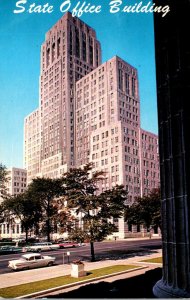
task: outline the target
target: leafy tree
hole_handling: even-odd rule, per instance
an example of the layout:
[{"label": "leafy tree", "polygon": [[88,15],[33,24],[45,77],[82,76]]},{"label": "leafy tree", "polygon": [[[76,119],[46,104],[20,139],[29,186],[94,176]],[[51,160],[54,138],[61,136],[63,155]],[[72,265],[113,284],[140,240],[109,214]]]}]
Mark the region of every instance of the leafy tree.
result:
[{"label": "leafy tree", "polygon": [[130,207],[128,206],[125,211],[125,221],[128,221],[129,224],[137,225],[141,225],[142,224],[146,226],[149,231],[152,227],[160,227],[161,229],[161,207],[160,190],[158,189],[153,189],[149,194],[149,195],[141,197],[138,197],[135,201]]},{"label": "leafy tree", "polygon": [[64,174],[63,178],[63,182],[66,189],[68,207],[74,209],[76,214],[81,218],[83,225],[80,229],[73,228],[71,231],[70,236],[77,240],[79,238],[75,235],[80,232],[80,239],[84,239],[90,241],[91,251],[91,261],[95,261],[94,244],[95,241],[102,241],[108,235],[119,229],[113,224],[112,219],[121,217],[123,214],[125,206],[125,201],[127,198],[127,193],[123,186],[118,186],[100,193],[98,191],[98,184],[103,178],[104,174],[101,172],[92,172],[93,170],[92,164],[88,164],[82,168],[74,168],[70,170],[70,172]]},{"label": "leafy tree", "polygon": [[0,224],[4,223],[5,222],[11,225],[12,226],[15,222],[15,216],[12,209],[11,204],[12,202],[9,197],[7,197],[1,202],[0,207]]},{"label": "leafy tree", "polygon": [[77,228],[72,228],[70,232],[69,233],[69,239],[70,239],[77,242],[78,243],[82,243],[86,241],[88,236],[88,229],[86,230],[83,228],[75,227]]},{"label": "leafy tree", "polygon": [[53,216],[52,221],[54,225],[56,231],[60,232],[58,233],[70,232],[76,221],[76,217],[72,214],[71,210],[68,208],[66,203],[64,197],[63,198],[54,200],[53,203],[54,208],[55,208],[57,213]]},{"label": "leafy tree", "polygon": [[55,199],[58,199],[65,194],[64,188],[63,188],[61,179],[41,178],[35,178],[29,186],[28,191],[32,196],[34,198],[38,201],[38,207],[41,209],[42,213],[42,222],[43,220],[42,228],[43,232],[47,235],[47,241],[50,241],[50,235],[53,231],[54,227],[54,221],[55,217],[57,214],[57,207],[53,204],[55,203]]},{"label": "leafy tree", "polygon": [[7,166],[4,166],[1,162],[0,164],[0,196],[1,198],[5,198],[7,196],[7,192],[6,183],[7,183],[9,179],[7,175],[8,175],[8,173],[6,167]]},{"label": "leafy tree", "polygon": [[42,213],[41,214],[40,208],[37,202],[27,190],[26,192],[13,196],[11,196],[5,199],[2,204],[3,212],[3,219],[9,223],[12,224],[16,218],[20,219],[21,223],[26,235],[26,241],[28,240],[28,236],[29,230],[34,229],[34,227],[38,225],[40,221]]}]

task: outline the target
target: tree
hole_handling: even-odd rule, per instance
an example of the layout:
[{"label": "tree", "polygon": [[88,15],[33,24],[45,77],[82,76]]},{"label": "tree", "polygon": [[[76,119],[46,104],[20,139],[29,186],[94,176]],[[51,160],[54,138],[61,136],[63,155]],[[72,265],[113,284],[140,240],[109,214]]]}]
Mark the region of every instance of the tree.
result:
[{"label": "tree", "polygon": [[9,179],[7,175],[8,175],[8,173],[6,167],[7,166],[4,166],[1,162],[0,164],[0,196],[1,198],[5,198],[7,196],[7,192],[6,183],[7,183]]},{"label": "tree", "polygon": [[95,261],[94,244],[95,241],[102,241],[108,235],[119,229],[113,224],[113,218],[118,218],[122,216],[125,208],[125,202],[127,198],[127,193],[123,186],[116,186],[109,190],[99,193],[98,189],[98,185],[103,178],[104,174],[103,172],[92,172],[93,170],[92,164],[88,164],[82,168],[74,168],[63,175],[63,182],[66,189],[67,201],[68,207],[74,209],[77,216],[78,214],[81,219],[83,226],[79,229],[72,228],[70,236],[78,240],[77,233],[81,233],[81,239],[89,240],[91,248],[91,261]]},{"label": "tree", "polygon": [[0,224],[4,223],[5,222],[9,224],[11,224],[11,227],[15,221],[15,217],[13,211],[11,207],[11,202],[9,197],[7,197],[1,202],[0,207]]},{"label": "tree", "polygon": [[146,226],[149,231],[152,227],[160,227],[161,229],[161,207],[160,190],[158,189],[153,189],[149,194],[149,195],[141,197],[138,197],[135,201],[130,207],[128,206],[125,211],[125,221],[126,221],[130,224],[136,225],[140,225],[142,224]]},{"label": "tree", "polygon": [[29,186],[28,188],[28,192],[32,195],[33,199],[34,197],[38,203],[38,207],[41,209],[42,213],[42,228],[43,232],[47,235],[47,241],[50,241],[50,235],[54,228],[53,228],[55,216],[56,216],[58,211],[56,206],[55,205],[55,200],[58,199],[65,194],[65,191],[63,186],[62,185],[62,180],[60,179],[42,178],[35,178]]},{"label": "tree", "polygon": [[55,230],[59,232],[59,233],[70,232],[76,221],[76,217],[72,214],[71,210],[68,208],[65,200],[64,197],[63,198],[54,200],[53,203],[54,209],[56,209],[56,213],[52,218],[52,223],[54,224]]},{"label": "tree", "polygon": [[16,218],[20,219],[22,228],[24,229],[26,236],[26,241],[27,243],[29,230],[33,229],[38,226],[39,223],[42,215],[42,213],[38,204],[38,203],[35,198],[33,198],[31,194],[27,191],[24,191],[26,192],[13,196],[11,196],[5,199],[2,204],[4,220],[10,223],[14,222]]}]

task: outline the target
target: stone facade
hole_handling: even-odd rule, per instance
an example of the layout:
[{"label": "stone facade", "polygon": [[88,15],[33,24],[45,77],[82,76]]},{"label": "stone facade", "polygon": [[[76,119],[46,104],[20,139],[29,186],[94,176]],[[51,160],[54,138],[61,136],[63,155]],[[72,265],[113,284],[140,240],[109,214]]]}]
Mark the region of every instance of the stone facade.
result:
[{"label": "stone facade", "polygon": [[27,170],[25,169],[12,167],[7,170],[7,176],[9,180],[8,181],[6,184],[7,188],[7,193],[10,195],[17,195],[24,192],[26,190],[27,186]]},{"label": "stone facade", "polygon": [[103,189],[109,188],[117,184],[123,184],[129,190],[129,203],[132,203],[137,196],[146,194],[154,188],[159,187],[158,139],[156,135],[144,130],[140,128],[140,104],[138,88],[138,74],[136,69],[124,61],[120,58],[116,56],[100,66],[77,82],[76,87],[76,156],[75,160],[78,167],[89,162],[93,162],[95,170],[102,170],[107,174],[102,185]]},{"label": "stone facade", "polygon": [[66,13],[46,34],[46,39],[41,48],[41,64],[40,87],[41,132],[41,171],[43,175],[51,177],[56,177],[60,176],[59,171],[59,166],[66,165],[69,167],[74,165],[74,149],[75,145],[74,132],[74,126],[75,104],[74,98],[76,81],[84,76],[98,66],[101,62],[101,51],[100,44],[96,38],[96,34],[94,30],[79,19],[72,17],[70,13]]},{"label": "stone facade", "polygon": [[[27,173],[26,169],[16,168],[12,167],[7,170],[7,174],[8,180],[6,184],[7,192],[10,195],[17,195],[24,192],[26,190],[27,186]],[[11,221],[11,223],[4,223],[0,225],[0,234],[1,238],[11,237],[12,238],[20,237],[22,233],[20,221],[16,218]]]},{"label": "stone facade", "polygon": [[37,109],[24,119],[24,163],[25,167],[27,170],[27,182],[30,183],[32,179],[38,176],[40,176],[41,165],[40,161],[41,139],[40,121],[41,121],[40,115],[40,111],[41,110]]},{"label": "stone facade", "polygon": [[140,139],[139,143],[140,153],[140,158],[141,190],[141,196],[146,195],[147,195],[154,189],[159,187],[160,177],[159,157],[158,142],[158,136],[155,134],[149,132],[142,129],[140,129],[140,133],[139,135]]},{"label": "stone facade", "polygon": [[190,83],[189,85],[190,71],[190,45],[187,36],[187,28],[189,28],[190,2],[186,0],[177,1],[177,0],[166,1],[158,0],[159,5],[164,5],[168,4],[170,8],[170,12],[166,18],[162,18],[158,15],[155,15],[156,66],[157,74],[157,84],[158,106],[160,158],[161,174],[162,225],[163,249],[163,277],[154,287],[154,293],[157,297],[164,298],[190,298],[190,246],[189,242],[190,236],[190,187],[189,183],[190,173],[190,145],[189,124],[190,120],[189,109]]},{"label": "stone facade", "polygon": [[[30,123],[25,122],[25,160],[27,168],[30,172],[30,179],[34,175],[34,157],[40,164],[37,175],[45,176],[53,178],[58,177],[72,166],[80,167],[89,162],[93,162],[96,170],[105,170],[106,176],[101,189],[110,188],[117,184],[123,184],[129,192],[128,200],[131,205],[136,197],[148,193],[151,189],[159,186],[159,173],[157,145],[158,141],[157,136],[140,128],[140,106],[138,73],[136,69],[121,58],[116,56],[101,65],[101,47],[96,37],[95,31],[77,18],[73,18],[70,13],[66,13],[46,34],[46,39],[41,48],[40,102],[39,113],[40,158],[29,152],[34,148],[30,140]],[[125,237],[128,226],[119,220],[121,237]],[[34,117],[35,112],[25,119],[27,120]],[[148,136],[147,140],[143,140],[142,136]],[[34,133],[31,140],[35,141]]]}]

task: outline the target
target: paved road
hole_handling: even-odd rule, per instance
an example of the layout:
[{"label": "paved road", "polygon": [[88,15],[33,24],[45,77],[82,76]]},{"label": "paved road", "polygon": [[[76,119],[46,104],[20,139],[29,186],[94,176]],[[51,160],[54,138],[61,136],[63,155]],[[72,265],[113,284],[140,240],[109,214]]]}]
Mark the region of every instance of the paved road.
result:
[{"label": "paved road", "polygon": [[[107,242],[95,243],[95,254],[99,259],[104,258],[104,259],[116,256],[121,258],[125,256],[132,255],[135,249],[135,253],[143,251],[145,252],[151,249],[157,249],[161,248],[161,239],[144,239],[140,240],[136,240],[132,241],[124,240],[126,241]],[[64,263],[68,263],[75,259],[80,259],[84,261],[90,261],[90,246],[86,245],[78,248],[74,248],[60,249],[55,251],[43,252],[41,253],[45,255],[50,255],[56,257],[56,264],[59,265]],[[13,254],[9,255],[0,255],[0,274],[12,272],[7,266],[9,260],[17,259],[22,254]],[[69,256],[67,256],[67,252],[71,252]]]}]

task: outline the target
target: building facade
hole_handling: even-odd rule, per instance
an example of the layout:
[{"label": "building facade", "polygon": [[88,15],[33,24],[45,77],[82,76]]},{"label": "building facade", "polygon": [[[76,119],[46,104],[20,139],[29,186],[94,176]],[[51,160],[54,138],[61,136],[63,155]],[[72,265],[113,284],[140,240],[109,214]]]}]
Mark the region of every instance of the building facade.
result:
[{"label": "building facade", "polygon": [[138,87],[137,70],[118,57],[114,57],[100,66],[77,82],[76,87],[76,165],[80,166],[92,161],[96,170],[102,170],[107,174],[102,188],[108,188],[116,184],[124,184],[130,192],[129,201],[133,201],[135,196],[140,195],[140,180],[136,180],[140,175],[139,142],[140,113]]},{"label": "building facade", "polygon": [[40,109],[37,109],[29,115],[24,119],[24,163],[25,167],[27,170],[27,180],[28,184],[30,183],[32,179],[36,177],[41,175],[40,173],[41,167],[40,163],[41,139],[41,134],[40,125],[41,127]]},{"label": "building facade", "polygon": [[27,171],[28,170],[19,168],[11,167],[13,168],[9,168],[7,171],[8,182],[6,183],[7,189],[7,193],[10,195],[17,195],[24,192],[26,190],[27,186]]},{"label": "building facade", "polygon": [[[122,59],[116,56],[101,65],[101,47],[93,29],[77,18],[73,18],[70,13],[66,13],[46,34],[46,39],[41,48],[40,100],[39,110],[29,115],[25,120],[25,165],[28,170],[30,180],[36,176],[59,177],[72,166],[79,167],[93,161],[95,170],[103,170],[106,175],[101,189],[110,188],[117,184],[123,184],[128,190],[128,201],[131,205],[136,197],[148,193],[151,189],[159,186],[158,145],[158,140],[157,136],[140,128],[140,108],[138,71]],[[120,237],[125,237],[127,230],[127,225],[119,219]],[[39,120],[38,133],[40,144],[34,154],[34,144],[38,146],[34,127]]]},{"label": "building facade", "polygon": [[140,175],[141,185],[141,196],[144,195],[148,195],[151,191],[152,190],[159,187],[160,177],[159,157],[158,144],[158,137],[157,135],[150,132],[144,130],[140,128],[140,133],[139,135],[140,139],[139,143],[140,147],[140,171],[141,177]]},{"label": "building facade", "polygon": [[[140,128],[140,107],[138,81],[138,74],[136,69],[118,57],[116,56],[98,67],[76,83],[76,145],[76,166],[79,167],[89,162],[93,162],[95,170],[101,170],[105,172],[105,179],[99,188],[103,190],[110,188],[117,184],[123,184],[128,191],[128,205],[132,204],[136,197],[146,195],[154,188],[159,187],[158,136]],[[122,219],[118,221],[119,230],[118,237],[125,237],[129,230],[128,226]],[[137,230],[133,227],[133,231]]]},{"label": "building facade", "polygon": [[46,35],[46,39],[41,48],[41,64],[40,87],[41,132],[41,171],[43,175],[53,177],[60,176],[60,173],[66,171],[69,167],[74,165],[74,154],[75,144],[74,133],[75,97],[75,85],[77,81],[98,66],[101,62],[101,51],[100,44],[96,38],[96,34],[94,30],[77,18],[73,18],[70,13],[66,13],[53,27]]},{"label": "building facade", "polygon": [[[26,190],[27,186],[27,170],[25,169],[18,168],[12,167],[7,170],[7,175],[8,181],[6,182],[7,194],[16,196],[17,195],[24,192]],[[8,223],[6,222],[0,225],[0,234],[1,238],[16,238],[21,236],[22,234],[22,230],[20,222],[21,221],[15,218],[14,218]]]},{"label": "building facade", "polygon": [[132,203],[137,196],[147,194],[153,189],[159,187],[159,167],[158,144],[158,136],[140,128],[140,105],[138,87],[138,71],[120,58],[116,56],[100,66],[77,82],[76,89],[76,166],[80,166],[93,161],[95,170],[102,170],[107,174],[102,188],[108,188],[116,184],[124,184],[129,192],[129,203]]},{"label": "building facade", "polygon": [[189,242],[190,238],[190,187],[189,183],[190,167],[190,146],[189,123],[190,119],[189,106],[190,87],[189,83],[190,73],[190,45],[187,39],[186,31],[190,23],[190,2],[187,0],[176,1],[178,0],[154,0],[155,5],[167,5],[171,8],[168,18],[163,18],[155,13],[154,17],[156,60],[157,86],[158,112],[159,138],[160,151],[161,185],[162,221],[163,261],[163,268],[162,277],[156,284],[153,289],[154,295],[158,298],[190,298],[190,246]]}]

